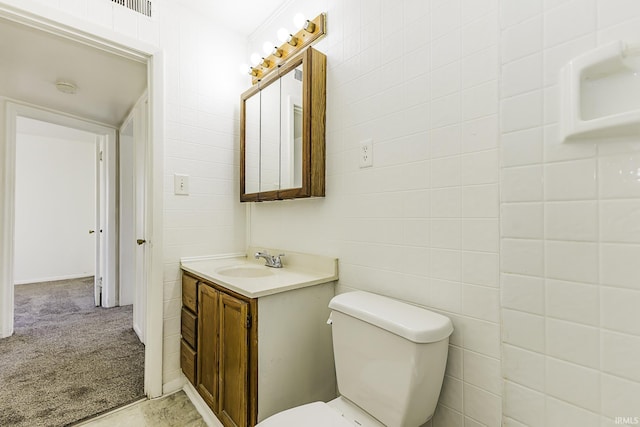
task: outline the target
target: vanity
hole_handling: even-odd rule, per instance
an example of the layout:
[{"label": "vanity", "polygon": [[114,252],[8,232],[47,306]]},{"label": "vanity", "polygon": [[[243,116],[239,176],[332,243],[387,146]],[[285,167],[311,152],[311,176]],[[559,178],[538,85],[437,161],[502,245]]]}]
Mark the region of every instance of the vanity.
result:
[{"label": "vanity", "polygon": [[329,313],[328,303],[334,295],[334,283],[338,278],[337,259],[319,256],[288,252],[282,260],[283,268],[266,268],[264,259],[256,260],[252,254],[261,251],[277,254],[282,252],[273,249],[249,248],[246,255],[223,258],[182,261],[181,370],[198,393],[225,427],[251,427],[271,415],[286,409],[315,401],[327,401],[335,397],[336,387],[330,327],[326,323]]}]

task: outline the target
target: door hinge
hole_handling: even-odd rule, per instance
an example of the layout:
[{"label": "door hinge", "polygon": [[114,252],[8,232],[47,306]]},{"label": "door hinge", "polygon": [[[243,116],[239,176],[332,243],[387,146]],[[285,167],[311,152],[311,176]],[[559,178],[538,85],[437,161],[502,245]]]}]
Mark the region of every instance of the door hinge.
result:
[{"label": "door hinge", "polygon": [[100,151],[99,156],[99,161],[103,161],[103,151]]},{"label": "door hinge", "polygon": [[246,329],[250,329],[252,325],[252,318],[251,314],[247,314],[246,323]]}]

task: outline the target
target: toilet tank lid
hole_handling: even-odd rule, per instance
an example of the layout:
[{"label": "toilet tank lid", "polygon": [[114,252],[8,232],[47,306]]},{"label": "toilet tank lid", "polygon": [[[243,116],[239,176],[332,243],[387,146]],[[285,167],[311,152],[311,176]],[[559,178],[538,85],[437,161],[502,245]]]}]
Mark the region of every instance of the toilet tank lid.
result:
[{"label": "toilet tank lid", "polygon": [[451,320],[447,317],[416,306],[386,297],[363,291],[356,291],[337,295],[329,302],[329,308],[374,325],[414,342],[419,343],[427,343],[439,341],[448,337],[453,331]]}]

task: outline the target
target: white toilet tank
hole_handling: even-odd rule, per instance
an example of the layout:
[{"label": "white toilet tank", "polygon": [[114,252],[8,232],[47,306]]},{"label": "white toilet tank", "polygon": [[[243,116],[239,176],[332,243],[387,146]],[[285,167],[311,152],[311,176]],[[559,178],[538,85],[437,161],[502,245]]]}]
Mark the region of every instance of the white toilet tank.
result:
[{"label": "white toilet tank", "polygon": [[358,291],[338,295],[330,301],[332,331],[338,388],[341,395],[357,405],[388,427],[419,427],[433,416],[440,392],[446,365],[449,337],[454,329],[449,318],[424,309],[379,295]]}]

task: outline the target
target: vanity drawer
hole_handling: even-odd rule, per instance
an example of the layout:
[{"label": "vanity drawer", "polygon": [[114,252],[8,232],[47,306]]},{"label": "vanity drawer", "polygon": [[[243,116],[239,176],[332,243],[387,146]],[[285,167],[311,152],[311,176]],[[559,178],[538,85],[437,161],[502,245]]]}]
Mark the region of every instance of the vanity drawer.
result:
[{"label": "vanity drawer", "polygon": [[194,313],[197,313],[197,280],[189,275],[183,274],[182,277],[182,299],[183,305]]},{"label": "vanity drawer", "polygon": [[181,333],[182,337],[192,348],[196,348],[197,326],[197,316],[196,316],[188,310],[183,307],[181,314]]},{"label": "vanity drawer", "polygon": [[181,340],[181,355],[180,360],[181,368],[184,374],[191,383],[195,386],[196,372],[196,357],[197,353],[187,344],[185,340]]}]

